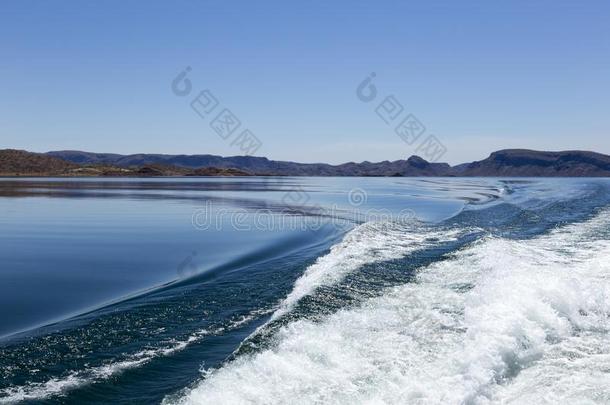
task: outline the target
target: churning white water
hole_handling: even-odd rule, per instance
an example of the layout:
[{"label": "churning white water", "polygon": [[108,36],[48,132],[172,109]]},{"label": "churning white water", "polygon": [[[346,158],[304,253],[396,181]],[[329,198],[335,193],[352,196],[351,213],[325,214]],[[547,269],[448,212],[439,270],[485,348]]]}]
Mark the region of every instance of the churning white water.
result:
[{"label": "churning white water", "polygon": [[296,282],[293,289],[273,315],[273,320],[278,318],[291,310],[300,299],[309,294],[322,285],[332,285],[340,281],[348,274],[366,264],[386,261],[399,258],[416,251],[444,242],[454,241],[467,230],[442,230],[432,229],[414,221],[409,223],[375,222],[364,223],[348,233],[341,242],[331,248],[330,253],[321,257],[313,264],[305,272]]},{"label": "churning white water", "polygon": [[[165,400],[186,404],[304,404],[321,403],[344,404],[477,404],[500,403],[530,404],[547,403],[610,403],[610,267],[609,214],[607,210],[588,222],[568,226],[530,240],[513,240],[488,237],[420,271],[415,282],[386,290],[381,296],[366,301],[357,307],[343,309],[318,322],[300,320],[289,323],[278,331],[270,348],[251,355],[244,355],[212,372],[178,399]],[[292,296],[295,300],[310,292],[315,285],[335,279],[332,269],[355,271],[348,258],[335,266],[325,266],[323,278],[306,274],[312,282],[298,281]],[[400,245],[405,235],[396,232],[384,234],[383,246]],[[290,305],[284,305],[280,311],[290,310]]]}]

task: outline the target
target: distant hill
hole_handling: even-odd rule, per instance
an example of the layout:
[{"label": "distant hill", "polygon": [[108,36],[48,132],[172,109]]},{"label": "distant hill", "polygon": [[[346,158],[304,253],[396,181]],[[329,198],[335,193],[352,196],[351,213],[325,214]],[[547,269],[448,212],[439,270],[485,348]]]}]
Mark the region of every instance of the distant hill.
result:
[{"label": "distant hill", "polygon": [[155,163],[125,167],[107,163],[103,160],[95,160],[91,162],[86,159],[81,159],[77,163],[47,154],[34,153],[20,150],[5,149],[0,151],[0,176],[87,176],[91,177],[102,176],[106,177],[115,176],[141,176],[145,177],[152,176],[248,176],[252,173],[233,168],[206,168],[192,169],[163,164]]},{"label": "distant hill", "polygon": [[20,150],[7,149],[5,150],[0,150],[0,176],[15,175],[23,174],[39,176],[59,174],[68,172],[79,167],[79,165],[71,162],[47,155],[28,152]]},{"label": "distant hill", "polygon": [[406,160],[356,163],[352,162],[338,165],[319,163],[312,164],[270,160],[266,158],[245,156],[224,157],[213,155],[181,155],[139,154],[135,155],[103,154],[75,151],[59,151],[43,154],[7,149],[0,151],[0,175],[7,176],[238,176],[261,175],[304,176],[461,176],[465,177],[482,176],[507,177],[610,177],[610,156],[592,152],[580,151],[548,152],[516,149],[496,151],[484,160],[452,166],[446,163],[431,163],[418,156],[412,156]]},{"label": "distant hill", "polygon": [[357,163],[351,162],[339,165],[333,165],[322,163],[299,163],[287,161],[274,161],[263,157],[241,156],[225,157],[214,155],[173,155],[151,154],[120,155],[116,154],[103,154],[74,151],[54,151],[46,154],[72,162],[82,164],[105,164],[123,167],[129,167],[141,165],[160,164],[192,169],[209,168],[233,168],[260,175],[309,176],[437,176],[451,175],[451,167],[446,163],[430,163],[419,157],[413,156],[407,160],[387,161],[375,163],[367,162]]},{"label": "distant hill", "polygon": [[563,176],[584,177],[610,176],[610,156],[592,152],[580,151],[546,152],[528,150],[515,149],[511,150],[503,150],[492,153],[487,159],[464,165],[454,168],[454,175],[467,176],[508,176],[559,177]]},{"label": "distant hill", "polygon": [[231,168],[259,175],[318,176],[509,176],[590,177],[610,176],[610,157],[599,153],[579,151],[550,152],[516,149],[495,151],[486,159],[451,167],[446,163],[431,163],[418,156],[412,156],[406,160],[356,163],[352,162],[338,165],[319,163],[302,163],[270,160],[264,157],[239,156],[225,157],[214,155],[184,155],[138,154],[133,155],[103,154],[75,151],[51,151],[47,155],[80,164],[106,164],[124,167],[143,165],[160,164],[189,169],[212,168]]}]

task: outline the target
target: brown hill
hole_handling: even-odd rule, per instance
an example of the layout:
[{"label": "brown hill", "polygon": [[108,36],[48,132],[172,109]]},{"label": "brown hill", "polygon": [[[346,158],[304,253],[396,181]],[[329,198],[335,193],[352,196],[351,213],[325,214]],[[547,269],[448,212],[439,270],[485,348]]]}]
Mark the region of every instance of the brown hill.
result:
[{"label": "brown hill", "polygon": [[208,167],[196,169],[185,175],[190,176],[251,176],[252,174],[248,172],[241,170],[233,168],[221,168]]},{"label": "brown hill", "polygon": [[134,165],[130,167],[122,167],[110,164],[99,163],[89,164],[80,164],[44,154],[40,154],[19,150],[6,149],[0,151],[0,176],[38,176],[43,177],[52,176],[65,177],[69,176],[98,177],[116,177],[123,176],[144,177],[167,176],[248,176],[252,174],[242,170],[231,168],[217,168],[213,167],[193,169],[163,164]]},{"label": "brown hill", "polygon": [[79,165],[74,163],[68,162],[61,159],[42,154],[33,153],[21,150],[6,149],[0,151],[0,175],[5,176],[39,176],[64,175],[74,169],[78,169]]},{"label": "brown hill", "polygon": [[224,158],[210,155],[137,155],[139,159],[113,154],[94,154],[82,152],[55,152],[48,154],[39,154],[16,150],[0,150],[0,175],[9,176],[169,176],[247,176],[251,175],[312,176],[479,176],[514,177],[520,176],[543,177],[570,177],[599,176],[610,177],[610,156],[586,151],[572,151],[554,152],[514,149],[494,152],[486,159],[451,167],[446,163],[429,162],[418,156],[413,156],[406,160],[377,162],[347,163],[340,165],[318,164],[305,164],[292,162],[274,161],[259,157],[241,156]]},{"label": "brown hill", "polygon": [[183,155],[145,154],[127,155],[66,151],[49,152],[49,155],[80,164],[107,164],[122,167],[127,167],[157,164],[166,164],[192,170],[203,168],[232,168],[250,173],[290,176],[504,176],[561,177],[610,176],[610,156],[586,151],[568,151],[556,152],[513,149],[494,152],[488,158],[478,161],[452,166],[446,163],[430,162],[421,157],[413,156],[406,160],[376,162],[346,163],[338,165],[319,163],[303,163],[270,160],[264,157],[247,156]]}]

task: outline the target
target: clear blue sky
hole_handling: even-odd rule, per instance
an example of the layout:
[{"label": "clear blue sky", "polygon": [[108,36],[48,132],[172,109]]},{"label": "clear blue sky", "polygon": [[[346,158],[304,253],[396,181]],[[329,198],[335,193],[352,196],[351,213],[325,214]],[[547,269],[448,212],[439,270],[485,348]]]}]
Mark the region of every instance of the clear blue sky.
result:
[{"label": "clear blue sky", "polygon": [[356,86],[371,72],[377,73],[375,83],[381,96],[392,94],[405,106],[405,111],[413,113],[448,147],[444,160],[454,163],[484,158],[495,149],[514,147],[556,150],[581,148],[610,154],[610,1],[536,1],[242,1],[158,2],[124,1],[4,1],[0,3],[0,146],[38,151],[76,149],[99,152],[200,153],[234,155],[239,153],[190,109],[188,97],[175,97],[169,84],[185,66],[193,67],[189,76],[196,91],[208,88],[264,143],[257,153],[273,159],[332,162],[394,160],[410,156],[415,148],[406,144],[375,114],[373,105],[361,102],[355,95]]}]

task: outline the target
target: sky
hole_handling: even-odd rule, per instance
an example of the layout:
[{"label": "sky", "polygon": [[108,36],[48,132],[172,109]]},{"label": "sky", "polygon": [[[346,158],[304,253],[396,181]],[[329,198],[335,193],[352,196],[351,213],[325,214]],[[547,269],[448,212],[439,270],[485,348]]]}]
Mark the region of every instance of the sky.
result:
[{"label": "sky", "polygon": [[[0,5],[0,148],[14,148],[40,152],[69,149],[99,152],[238,155],[246,153],[236,140],[247,129],[261,142],[254,154],[278,160],[337,163],[404,159],[419,151],[429,138],[441,144],[442,160],[453,164],[482,159],[496,149],[515,148],[550,150],[584,149],[610,154],[610,4],[607,0],[419,1],[124,1],[4,1]],[[241,122],[233,134],[217,133],[211,124],[226,108]],[[394,130],[410,113],[424,128],[406,142]],[[205,90],[214,97],[210,113],[197,114],[190,105]],[[358,87],[372,72],[376,98],[367,102],[358,96]],[[183,80],[174,81],[188,66],[189,93]]]}]

